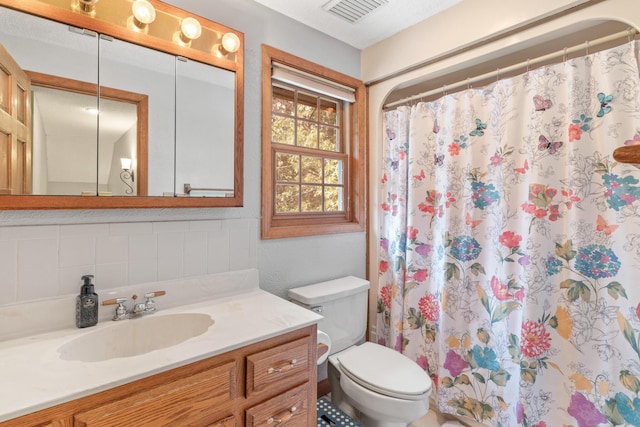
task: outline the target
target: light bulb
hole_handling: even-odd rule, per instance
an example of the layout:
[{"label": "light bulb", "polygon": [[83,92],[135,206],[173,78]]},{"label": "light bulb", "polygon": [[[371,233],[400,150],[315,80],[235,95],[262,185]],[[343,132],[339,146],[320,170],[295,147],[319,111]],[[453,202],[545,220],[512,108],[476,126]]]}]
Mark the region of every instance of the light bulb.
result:
[{"label": "light bulb", "polygon": [[240,40],[238,36],[234,33],[228,32],[223,35],[221,42],[222,47],[225,51],[229,53],[233,53],[237,51],[240,47]]},{"label": "light bulb", "polygon": [[156,16],[156,11],[153,5],[147,0],[135,0],[132,6],[132,12],[135,19],[136,26],[143,27],[151,23],[155,20]]},{"label": "light bulb", "polygon": [[181,27],[181,36],[185,42],[196,39],[200,36],[202,32],[202,28],[200,23],[194,18],[189,17],[182,20]]}]

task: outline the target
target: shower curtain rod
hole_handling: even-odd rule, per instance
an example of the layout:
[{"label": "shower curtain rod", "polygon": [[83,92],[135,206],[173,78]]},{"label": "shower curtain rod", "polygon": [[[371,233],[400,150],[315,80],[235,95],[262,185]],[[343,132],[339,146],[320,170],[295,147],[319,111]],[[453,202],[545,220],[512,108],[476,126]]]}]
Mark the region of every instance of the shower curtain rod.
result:
[{"label": "shower curtain rod", "polygon": [[635,28],[629,28],[626,30],[622,31],[574,46],[531,59],[503,68],[499,68],[493,71],[471,78],[461,81],[414,95],[384,105],[382,109],[387,109],[439,93],[446,93],[447,90],[456,89],[465,86],[470,86],[471,84],[514,71],[520,68],[529,67],[534,64],[557,58],[557,57],[566,55],[577,52],[584,49],[588,50],[592,46],[596,46],[627,36],[629,39],[639,33]]}]

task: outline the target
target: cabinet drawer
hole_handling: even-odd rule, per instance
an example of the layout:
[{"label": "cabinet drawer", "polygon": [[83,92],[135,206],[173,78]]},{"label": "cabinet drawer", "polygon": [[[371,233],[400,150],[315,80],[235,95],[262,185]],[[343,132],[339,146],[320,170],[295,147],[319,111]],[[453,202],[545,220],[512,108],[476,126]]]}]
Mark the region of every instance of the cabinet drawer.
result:
[{"label": "cabinet drawer", "polygon": [[308,424],[309,408],[309,384],[305,383],[282,394],[246,410],[246,427],[262,427],[271,426],[285,427],[304,426]]},{"label": "cabinet drawer", "polygon": [[315,369],[315,363],[313,367],[309,366],[312,354],[308,338],[304,338],[247,356],[247,376],[246,389],[247,397],[260,393],[267,390],[273,392],[279,389],[287,388],[300,382],[307,380],[310,368]]},{"label": "cabinet drawer", "polygon": [[89,410],[77,413],[73,417],[75,427],[96,427],[149,425],[158,426],[193,425],[204,425],[207,419],[211,420],[225,405],[235,398],[236,370],[236,362],[229,362],[152,388],[132,395],[128,397],[110,402]]},{"label": "cabinet drawer", "polygon": [[219,420],[207,426],[208,427],[238,427],[238,422],[236,417],[234,416],[229,416],[229,417]]}]

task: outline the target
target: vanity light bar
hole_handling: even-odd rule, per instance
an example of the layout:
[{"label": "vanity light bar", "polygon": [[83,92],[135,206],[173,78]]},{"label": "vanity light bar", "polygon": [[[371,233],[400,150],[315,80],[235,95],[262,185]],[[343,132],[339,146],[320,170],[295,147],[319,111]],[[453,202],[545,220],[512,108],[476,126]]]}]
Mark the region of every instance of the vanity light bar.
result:
[{"label": "vanity light bar", "polygon": [[[166,43],[176,46],[174,54],[186,56],[184,49],[191,49],[198,52],[191,58],[227,69],[233,68],[219,63],[218,58],[237,63],[241,62],[242,33],[201,17],[187,15],[185,11],[156,0],[35,0],[34,3],[40,3],[77,16],[78,27],[89,27],[87,18],[109,25],[96,24],[95,28],[90,29],[118,38],[122,30],[137,32],[142,37],[150,37],[149,45],[153,45],[158,38],[164,46],[160,50],[168,49]],[[32,9],[35,14],[40,14],[40,7],[35,5],[24,9]],[[208,59],[201,55],[208,55]]]}]

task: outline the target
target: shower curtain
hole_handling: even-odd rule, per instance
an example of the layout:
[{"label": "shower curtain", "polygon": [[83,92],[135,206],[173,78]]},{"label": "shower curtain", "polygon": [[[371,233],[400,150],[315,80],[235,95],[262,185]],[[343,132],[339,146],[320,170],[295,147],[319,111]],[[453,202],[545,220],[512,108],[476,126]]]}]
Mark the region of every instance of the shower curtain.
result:
[{"label": "shower curtain", "polygon": [[379,280],[377,334],[379,342],[404,353],[430,373],[439,410],[493,426],[571,426],[640,425],[640,168],[614,161],[611,154],[618,145],[640,144],[640,84],[637,43],[633,42],[498,81],[487,87],[446,95],[436,101],[401,107],[385,113],[380,215]]}]

